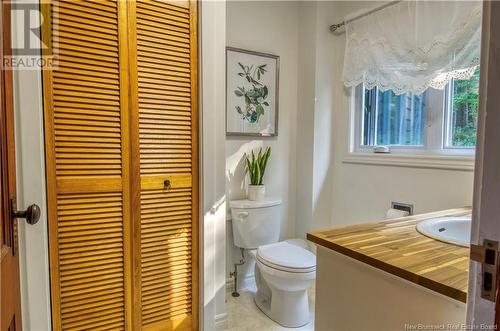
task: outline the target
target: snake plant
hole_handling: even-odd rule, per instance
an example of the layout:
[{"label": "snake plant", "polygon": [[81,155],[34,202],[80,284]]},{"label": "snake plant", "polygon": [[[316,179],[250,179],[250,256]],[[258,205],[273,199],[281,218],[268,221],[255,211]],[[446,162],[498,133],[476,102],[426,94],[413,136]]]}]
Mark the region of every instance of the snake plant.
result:
[{"label": "snake plant", "polygon": [[252,149],[251,156],[245,154],[247,166],[247,170],[249,174],[251,185],[263,185],[263,178],[265,171],[271,152],[271,148],[269,146],[263,153],[260,147],[257,157]]}]

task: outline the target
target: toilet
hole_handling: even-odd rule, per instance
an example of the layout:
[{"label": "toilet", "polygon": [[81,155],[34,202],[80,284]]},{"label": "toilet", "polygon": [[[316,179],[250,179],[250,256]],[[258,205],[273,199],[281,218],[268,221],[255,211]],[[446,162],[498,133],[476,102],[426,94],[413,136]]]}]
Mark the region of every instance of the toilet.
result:
[{"label": "toilet", "polygon": [[281,199],[267,198],[262,201],[238,200],[230,202],[234,241],[236,246],[247,250],[249,254],[255,258],[255,278],[257,290],[254,300],[257,306],[270,318],[285,327],[299,327],[309,323],[310,319],[307,290],[313,285],[316,275],[316,256],[307,249],[307,242],[298,239],[279,241],[280,229],[280,217]]}]

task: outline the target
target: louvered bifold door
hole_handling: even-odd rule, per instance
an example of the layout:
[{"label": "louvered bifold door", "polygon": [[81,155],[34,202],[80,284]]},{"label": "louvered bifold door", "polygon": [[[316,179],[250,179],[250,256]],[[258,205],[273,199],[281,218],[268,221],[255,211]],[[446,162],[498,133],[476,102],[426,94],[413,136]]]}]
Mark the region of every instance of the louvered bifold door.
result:
[{"label": "louvered bifold door", "polygon": [[131,27],[131,63],[135,63],[136,72],[132,73],[132,105],[134,133],[132,147],[138,163],[137,182],[141,189],[137,196],[138,205],[136,217],[140,220],[137,230],[140,234],[140,253],[137,259],[141,274],[137,284],[140,289],[141,325],[144,330],[172,330],[197,329],[197,218],[198,211],[197,194],[197,111],[196,86],[197,82],[196,15],[196,1],[181,1],[138,0],[130,9]]},{"label": "louvered bifold door", "polygon": [[50,20],[50,24],[44,25],[43,35],[44,43],[50,48],[45,50],[45,55],[51,55],[57,59],[54,70],[45,70],[43,78],[47,168],[49,235],[53,330],[130,330],[131,316],[130,238],[129,145],[128,80],[128,60],[126,32],[126,13],[125,1],[99,0],[61,0],[42,7],[45,20]]}]

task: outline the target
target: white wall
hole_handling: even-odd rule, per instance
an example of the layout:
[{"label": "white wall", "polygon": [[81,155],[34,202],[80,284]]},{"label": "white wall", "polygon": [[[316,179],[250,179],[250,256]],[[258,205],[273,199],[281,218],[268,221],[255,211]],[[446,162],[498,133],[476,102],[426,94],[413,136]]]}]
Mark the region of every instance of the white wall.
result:
[{"label": "white wall", "polygon": [[318,55],[316,51],[317,37],[317,3],[314,1],[306,1],[299,4],[299,34],[298,73],[300,78],[298,82],[298,107],[296,127],[297,138],[296,151],[297,149],[296,168],[296,187],[301,189],[296,191],[295,203],[296,213],[296,223],[295,228],[297,234],[305,234],[308,229],[308,220],[312,220],[313,216],[313,186],[312,181],[314,150],[310,147],[314,145],[314,120],[316,77],[316,59]]},{"label": "white wall", "polygon": [[[310,202],[297,195],[297,213],[302,213],[302,217],[297,220],[297,236],[303,236],[307,231],[383,219],[391,201],[405,202],[414,204],[416,213],[470,205],[472,200],[473,173],[469,171],[461,171],[350,164],[341,161],[348,151],[350,118],[350,90],[345,88],[341,81],[344,54],[345,34],[335,35],[328,31],[329,25],[341,21],[346,14],[365,8],[376,6],[375,2],[320,1],[303,3],[300,14],[314,20],[316,26],[308,28],[314,35],[302,37],[300,46],[310,43],[310,39],[315,39],[315,70],[314,77],[309,77],[306,86],[315,86],[314,101],[310,92],[299,88],[299,99],[304,107],[300,112],[309,112],[313,118],[314,126],[303,127],[306,122],[297,122],[298,127],[303,129],[308,141],[297,145],[297,159],[303,161],[297,163],[297,173],[304,177],[303,181],[312,183],[312,209],[309,213],[302,210],[303,206],[307,207]],[[299,67],[310,66],[310,56],[299,57]],[[313,157],[309,157],[311,150],[315,151]],[[301,74],[301,79],[307,77]]]},{"label": "white wall", "polygon": [[[273,138],[257,139],[242,137],[226,137],[226,180],[228,200],[245,198],[245,180],[244,153],[262,146],[271,146],[272,150],[270,159],[264,180],[268,196],[280,197],[282,201],[281,238],[291,238],[295,232],[295,197],[296,183],[295,179],[297,104],[298,72],[297,62],[298,58],[298,13],[299,3],[295,1],[228,1],[226,14],[227,22],[227,46],[274,54],[280,56],[279,99],[279,113],[278,136]],[[228,259],[227,273],[233,269],[232,261],[238,261],[241,255],[232,243],[231,228],[229,222],[228,227],[228,254],[234,255]],[[252,263],[246,266],[252,274]],[[245,268],[241,268],[241,275],[246,274]]]},{"label": "white wall", "polygon": [[225,9],[225,1],[202,1],[201,6],[201,74],[202,84],[201,88],[202,108],[202,193],[203,223],[202,227],[203,237],[200,247],[203,264],[203,277],[201,282],[202,300],[201,318],[203,330],[212,331],[216,329],[215,320],[217,316],[225,316],[225,253],[226,249],[225,242],[226,209],[224,172],[225,166],[224,124],[225,92],[221,87],[225,85]]}]

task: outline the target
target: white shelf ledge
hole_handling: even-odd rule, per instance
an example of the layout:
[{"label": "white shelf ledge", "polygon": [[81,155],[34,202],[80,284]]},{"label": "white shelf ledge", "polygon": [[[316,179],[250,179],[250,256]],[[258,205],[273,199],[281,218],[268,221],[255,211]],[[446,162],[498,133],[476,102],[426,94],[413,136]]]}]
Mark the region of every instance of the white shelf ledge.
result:
[{"label": "white shelf ledge", "polygon": [[459,156],[437,155],[419,155],[397,154],[358,153],[348,153],[341,162],[351,164],[379,165],[386,166],[408,167],[415,168],[424,168],[448,170],[473,171],[474,169],[474,156]]}]

